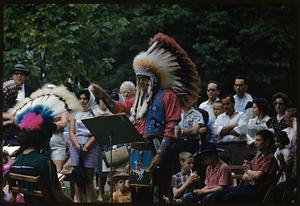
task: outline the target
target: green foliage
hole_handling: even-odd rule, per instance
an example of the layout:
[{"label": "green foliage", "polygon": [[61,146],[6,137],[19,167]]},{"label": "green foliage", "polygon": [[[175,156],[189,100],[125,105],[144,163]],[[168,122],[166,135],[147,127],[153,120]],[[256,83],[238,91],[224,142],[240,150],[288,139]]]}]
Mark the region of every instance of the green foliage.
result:
[{"label": "green foliage", "polygon": [[[41,85],[40,73],[41,52],[45,51],[46,75],[44,82],[58,83],[65,83],[70,75],[77,78],[81,78],[81,87],[86,86],[83,80],[99,83],[110,90],[117,87],[125,80],[135,80],[132,64],[134,56],[146,49],[149,38],[159,31],[174,37],[179,44],[186,50],[196,64],[202,80],[202,89],[209,80],[216,80],[221,83],[223,91],[232,91],[234,75],[243,74],[249,78],[249,90],[257,96],[264,96],[269,98],[271,94],[279,90],[286,92],[291,96],[296,96],[295,86],[296,60],[296,9],[291,6],[279,6],[249,7],[226,5],[158,4],[59,4],[6,4],[4,8],[3,28],[4,36],[4,68],[5,77],[9,79],[9,70],[18,61],[24,62],[31,71],[29,79],[30,84],[36,87]],[[33,54],[28,56],[25,51],[28,44]],[[202,98],[206,98],[205,89],[201,93]]]}]

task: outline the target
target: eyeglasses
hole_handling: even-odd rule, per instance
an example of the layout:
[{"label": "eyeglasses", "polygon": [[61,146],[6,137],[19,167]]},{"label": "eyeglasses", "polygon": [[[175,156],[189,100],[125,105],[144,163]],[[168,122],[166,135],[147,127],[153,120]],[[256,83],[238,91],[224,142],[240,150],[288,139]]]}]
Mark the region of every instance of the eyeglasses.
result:
[{"label": "eyeglasses", "polygon": [[19,75],[23,76],[24,74],[25,73],[18,72],[14,72],[13,75]]},{"label": "eyeglasses", "polygon": [[281,102],[274,102],[274,105],[283,105],[285,103]]},{"label": "eyeglasses", "polygon": [[213,92],[217,90],[218,89],[207,89],[207,92]]}]

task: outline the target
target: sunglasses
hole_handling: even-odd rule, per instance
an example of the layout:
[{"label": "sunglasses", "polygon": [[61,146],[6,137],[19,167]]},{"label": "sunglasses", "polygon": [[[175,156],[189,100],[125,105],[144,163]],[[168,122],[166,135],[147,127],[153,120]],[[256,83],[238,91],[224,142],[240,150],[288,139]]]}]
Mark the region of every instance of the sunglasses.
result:
[{"label": "sunglasses", "polygon": [[207,92],[213,92],[217,90],[218,89],[207,89]]},{"label": "sunglasses", "polygon": [[18,72],[14,72],[13,75],[19,75],[23,76],[24,74],[25,73]]},{"label": "sunglasses", "polygon": [[283,105],[285,103],[281,102],[274,102],[274,105]]}]

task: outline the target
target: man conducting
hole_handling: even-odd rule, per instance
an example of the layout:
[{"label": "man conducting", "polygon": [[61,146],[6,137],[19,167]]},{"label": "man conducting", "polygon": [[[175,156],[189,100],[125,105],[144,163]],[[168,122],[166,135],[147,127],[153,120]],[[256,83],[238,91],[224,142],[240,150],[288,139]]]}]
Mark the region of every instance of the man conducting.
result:
[{"label": "man conducting", "polygon": [[[134,59],[133,66],[137,79],[137,84],[135,98],[122,102],[116,102],[111,99],[99,85],[93,85],[96,95],[105,102],[109,109],[114,113],[127,112],[130,116],[130,120],[138,131],[145,139],[146,144],[152,148],[154,157],[151,162],[150,168],[153,178],[153,183],[154,189],[157,185],[159,195],[155,196],[153,201],[153,189],[135,188],[132,192],[132,200],[135,202],[150,202],[162,201],[164,195],[169,195],[171,177],[169,168],[171,159],[168,153],[174,137],[174,128],[180,120],[180,107],[188,107],[195,103],[198,97],[199,87],[199,78],[194,64],[183,49],[178,45],[174,39],[161,33],[157,33],[150,41],[150,46],[147,51],[139,53]],[[132,144],[133,149],[135,144]]]}]

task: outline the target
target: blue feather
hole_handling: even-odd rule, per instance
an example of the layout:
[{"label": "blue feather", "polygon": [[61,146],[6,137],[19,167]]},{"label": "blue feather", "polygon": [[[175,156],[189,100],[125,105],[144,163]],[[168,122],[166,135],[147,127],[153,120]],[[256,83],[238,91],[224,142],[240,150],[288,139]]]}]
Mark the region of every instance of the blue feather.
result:
[{"label": "blue feather", "polygon": [[54,121],[53,110],[52,110],[48,107],[45,106],[41,104],[35,106],[31,108],[29,108],[27,109],[17,116],[16,121],[17,124],[19,124],[27,113],[32,112],[36,113],[37,114],[41,114],[41,115],[43,119],[43,123],[46,122],[52,122]]}]

